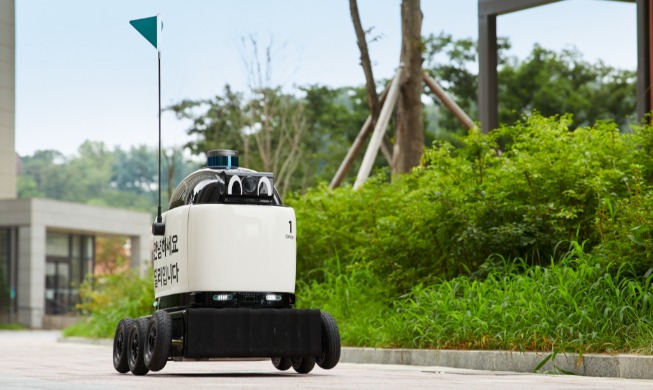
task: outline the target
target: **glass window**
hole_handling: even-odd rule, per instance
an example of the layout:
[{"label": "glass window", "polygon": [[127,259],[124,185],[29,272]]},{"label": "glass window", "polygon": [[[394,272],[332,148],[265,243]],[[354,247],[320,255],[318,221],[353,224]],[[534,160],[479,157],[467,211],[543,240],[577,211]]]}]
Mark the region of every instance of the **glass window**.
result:
[{"label": "glass window", "polygon": [[65,233],[51,231],[47,231],[46,236],[46,256],[63,257],[69,257],[69,234]]},{"label": "glass window", "polygon": [[47,231],[46,238],[46,272],[45,285],[46,313],[55,315],[64,314],[74,311],[74,305],[80,302],[79,289],[86,274],[93,272],[94,252],[94,237],[55,231]]},{"label": "glass window", "polygon": [[1,310],[0,317],[10,308],[11,304],[10,290],[11,286],[10,263],[11,250],[10,245],[10,233],[9,229],[0,229],[0,312]]}]

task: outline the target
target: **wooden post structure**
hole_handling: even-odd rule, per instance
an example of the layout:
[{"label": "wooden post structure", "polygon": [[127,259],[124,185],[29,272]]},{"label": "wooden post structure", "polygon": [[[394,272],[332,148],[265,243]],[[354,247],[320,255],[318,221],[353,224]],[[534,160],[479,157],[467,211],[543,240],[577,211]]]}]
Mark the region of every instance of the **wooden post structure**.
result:
[{"label": "wooden post structure", "polygon": [[[380,147],[387,161],[392,165],[392,157],[388,147],[385,144],[386,150],[383,150],[384,144],[388,139],[384,138],[386,126],[397,100],[398,96],[398,86],[395,90],[394,100],[389,100],[387,107],[385,103],[389,98],[392,87],[399,76],[400,67],[392,80],[389,87],[384,90],[380,98],[381,114],[374,129],[374,134],[379,132],[380,141],[374,146],[371,141],[360,169],[354,186],[355,189],[359,188],[368,178],[371,170],[371,167]],[[365,122],[329,185],[331,189],[340,186],[361,148],[365,140],[372,130],[372,119],[370,114]],[[425,72],[423,72],[423,80],[430,90],[437,96],[447,109],[451,111],[458,120],[469,130],[475,126],[474,122],[471,119],[449,95],[440,87],[436,81]],[[366,167],[367,173],[363,172],[363,166],[369,163],[369,167]],[[384,112],[387,117],[382,122],[382,116]],[[379,126],[383,122],[383,126]]]},{"label": "wooden post structure", "polygon": [[[351,146],[328,187],[332,189],[339,187],[349,170],[359,152],[362,147],[365,140],[373,129],[372,126],[372,115],[368,116],[361,129]],[[382,107],[386,99],[389,87],[387,87],[382,93],[379,100],[380,107]]]},{"label": "wooden post structure", "polygon": [[423,79],[426,84],[429,88],[438,98],[449,110],[466,128],[468,130],[474,127],[476,125],[474,123],[469,117],[460,107],[456,102],[452,100],[444,90],[438,85],[436,81],[432,78],[423,70]]},{"label": "wooden post structure", "polygon": [[391,83],[385,103],[382,108],[360,168],[354,185],[354,189],[360,188],[368,178],[371,171],[374,160],[378,153],[379,148],[384,136],[386,128],[393,110],[397,102],[399,91],[400,76],[403,69],[403,63],[398,69]]}]

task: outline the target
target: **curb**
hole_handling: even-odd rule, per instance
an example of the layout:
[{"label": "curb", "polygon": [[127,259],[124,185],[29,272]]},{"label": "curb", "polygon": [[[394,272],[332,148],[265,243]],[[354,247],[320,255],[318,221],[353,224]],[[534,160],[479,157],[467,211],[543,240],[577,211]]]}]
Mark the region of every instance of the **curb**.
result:
[{"label": "curb", "polygon": [[[536,368],[551,353],[534,352],[486,351],[432,350],[384,349],[342,347],[340,362],[352,363],[379,364],[388,364],[422,366],[437,366],[468,369],[490,371],[505,371],[534,373]],[[576,375],[599,377],[609,377],[629,379],[653,379],[653,356],[628,355],[586,354],[581,355],[573,353],[565,354],[560,353],[546,362],[538,371],[542,373],[572,373]]]},{"label": "curb", "polygon": [[[534,373],[537,366],[551,354],[542,352],[519,352],[475,350],[470,351],[450,350],[383,349],[369,348],[342,347],[340,361],[344,363],[408,365],[415,366],[434,366],[497,372],[511,372]],[[578,354],[573,353],[565,354],[561,353],[550,359],[537,371],[541,373],[571,373],[576,375],[596,377],[608,377],[628,379],[653,379],[653,356],[636,355]],[[113,339],[96,339],[80,337],[62,337],[57,337],[57,342],[113,346]]]}]

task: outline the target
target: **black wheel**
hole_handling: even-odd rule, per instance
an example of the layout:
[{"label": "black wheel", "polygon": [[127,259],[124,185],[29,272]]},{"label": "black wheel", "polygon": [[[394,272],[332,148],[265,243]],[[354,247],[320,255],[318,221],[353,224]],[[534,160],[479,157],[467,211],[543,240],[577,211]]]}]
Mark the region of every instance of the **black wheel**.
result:
[{"label": "black wheel", "polygon": [[129,371],[128,358],[128,346],[129,334],[133,321],[131,318],[123,318],[118,324],[114,335],[113,352],[113,364],[115,369],[120,373],[125,373]]},{"label": "black wheel", "polygon": [[128,363],[130,371],[135,375],[145,375],[149,371],[144,362],[143,358],[148,327],[149,322],[149,318],[140,318],[137,320],[133,321],[129,334],[128,357]]},{"label": "black wheel", "polygon": [[164,368],[167,362],[168,356],[170,350],[172,335],[172,321],[169,313],[158,309],[152,316],[148,327],[143,356],[144,362],[147,368],[151,371],[158,371]]},{"label": "black wheel", "polygon": [[302,374],[306,374],[310,372],[314,368],[315,364],[315,357],[309,356],[310,357],[291,358],[291,364],[293,369],[298,373]]},{"label": "black wheel", "polygon": [[272,363],[274,367],[281,371],[285,371],[289,369],[292,366],[291,359],[286,357],[284,358],[271,358]]},{"label": "black wheel", "polygon": [[331,369],[335,367],[339,361],[341,350],[341,345],[339,331],[337,324],[333,316],[327,312],[321,311],[321,318],[322,340],[322,348],[323,354],[316,359],[316,363],[323,369]]}]

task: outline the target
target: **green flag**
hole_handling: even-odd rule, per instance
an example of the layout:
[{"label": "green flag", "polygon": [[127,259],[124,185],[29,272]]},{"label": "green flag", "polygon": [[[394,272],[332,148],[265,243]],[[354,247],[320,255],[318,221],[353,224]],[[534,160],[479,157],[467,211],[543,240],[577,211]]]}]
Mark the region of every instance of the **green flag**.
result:
[{"label": "green flag", "polygon": [[131,20],[130,24],[145,38],[159,51],[159,33],[161,30],[162,25],[158,15],[156,16],[141,19]]}]

